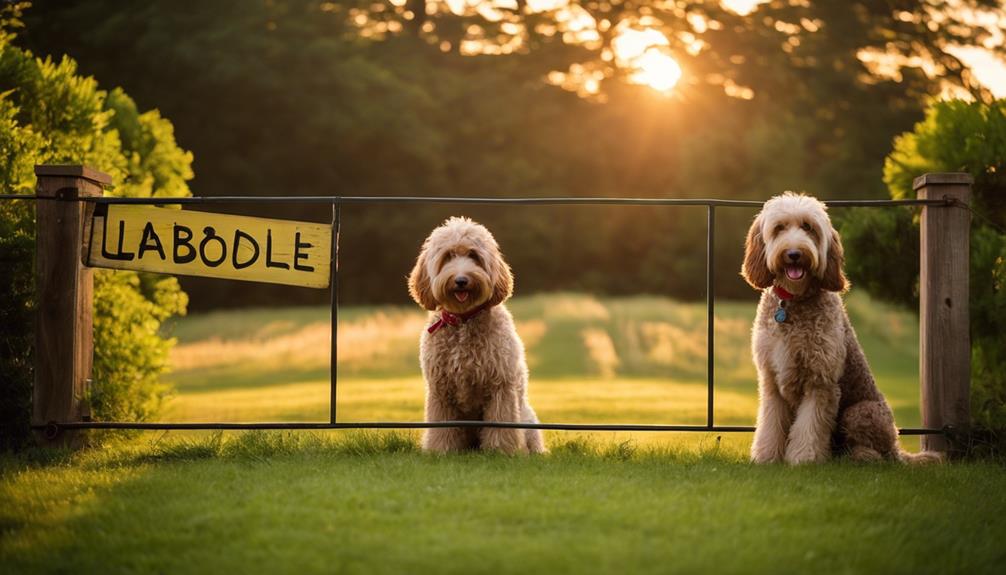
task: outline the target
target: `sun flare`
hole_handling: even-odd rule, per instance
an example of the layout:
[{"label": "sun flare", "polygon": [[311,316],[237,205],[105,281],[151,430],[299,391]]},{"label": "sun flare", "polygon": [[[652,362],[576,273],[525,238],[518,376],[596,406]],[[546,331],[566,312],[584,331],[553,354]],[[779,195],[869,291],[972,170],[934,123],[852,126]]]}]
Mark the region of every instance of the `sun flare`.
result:
[{"label": "sun flare", "polygon": [[676,60],[667,53],[669,42],[664,34],[652,28],[638,29],[629,28],[620,31],[613,43],[613,50],[619,65],[631,70],[630,80],[635,83],[649,86],[658,91],[667,92],[673,89],[682,76],[682,69]]},{"label": "sun flare", "polygon": [[635,63],[637,70],[632,76],[632,80],[638,83],[647,85],[658,91],[667,92],[674,88],[682,76],[682,70],[680,66],[672,57],[655,49],[651,49],[638,58]]}]

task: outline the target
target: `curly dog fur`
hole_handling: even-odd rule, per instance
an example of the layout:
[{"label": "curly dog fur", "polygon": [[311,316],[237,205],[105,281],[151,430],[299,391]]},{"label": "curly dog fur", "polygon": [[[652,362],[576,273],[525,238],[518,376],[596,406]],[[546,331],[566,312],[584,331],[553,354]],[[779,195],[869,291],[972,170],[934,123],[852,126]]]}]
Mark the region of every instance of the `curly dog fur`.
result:
[{"label": "curly dog fur", "polygon": [[[417,303],[431,312],[420,342],[420,361],[427,388],[425,409],[427,422],[462,420],[537,423],[538,419],[527,398],[528,373],[523,344],[518,335],[511,315],[503,304],[513,293],[513,275],[494,238],[485,227],[467,218],[453,217],[432,231],[424,243],[408,281],[409,292]],[[541,431],[497,428],[438,428],[425,431],[422,442],[425,451],[448,452],[482,448],[511,453],[541,453],[546,451]]]},{"label": "curly dog fur", "polygon": [[[748,233],[742,276],[753,287],[763,291],[753,329],[752,350],[759,377],[759,407],[751,457],[755,463],[784,461],[791,464],[823,461],[842,453],[858,460],[932,461],[941,457],[934,453],[911,454],[901,450],[892,412],[878,388],[839,295],[849,287],[843,271],[844,256],[839,234],[832,226],[824,204],[813,197],[788,193],[770,199],[755,219]],[[784,298],[791,296],[785,303],[786,318],[780,322],[775,317]]]}]

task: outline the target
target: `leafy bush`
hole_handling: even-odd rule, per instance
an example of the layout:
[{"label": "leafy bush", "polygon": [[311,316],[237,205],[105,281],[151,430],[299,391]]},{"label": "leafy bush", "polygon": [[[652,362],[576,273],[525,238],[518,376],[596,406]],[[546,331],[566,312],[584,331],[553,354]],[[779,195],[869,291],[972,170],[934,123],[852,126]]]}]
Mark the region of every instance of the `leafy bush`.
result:
[{"label": "leafy bush", "polygon": [[[23,5],[7,4],[0,11],[0,187],[4,193],[32,193],[35,181],[32,168],[37,164],[86,164],[110,174],[117,185],[111,195],[134,197],[190,195],[186,181],[192,178],[192,155],[176,145],[171,123],[154,111],[139,113],[133,101],[120,90],[102,91],[93,79],[78,75],[75,61],[65,57],[58,61],[38,58],[12,44]],[[98,269],[95,275],[94,382],[88,399],[94,419],[144,419],[153,413],[168,390],[157,381],[165,370],[167,355],[173,341],[159,336],[160,323],[171,315],[184,313],[188,300],[174,278]],[[1,201],[0,210],[0,318],[0,446],[10,448],[25,444],[29,436],[34,334],[34,207],[30,201]]]},{"label": "leafy bush", "polygon": [[[972,351],[972,415],[974,423],[983,428],[1006,430],[1006,232],[1006,127],[1006,100],[998,100],[988,104],[956,100],[934,103],[914,130],[898,137],[885,165],[885,181],[892,197],[897,199],[914,197],[912,186],[913,178],[928,172],[964,171],[973,175],[970,288],[970,312]],[[882,210],[849,219],[842,228],[849,257],[849,271],[853,278],[879,297],[918,309],[918,225],[909,211]]]}]

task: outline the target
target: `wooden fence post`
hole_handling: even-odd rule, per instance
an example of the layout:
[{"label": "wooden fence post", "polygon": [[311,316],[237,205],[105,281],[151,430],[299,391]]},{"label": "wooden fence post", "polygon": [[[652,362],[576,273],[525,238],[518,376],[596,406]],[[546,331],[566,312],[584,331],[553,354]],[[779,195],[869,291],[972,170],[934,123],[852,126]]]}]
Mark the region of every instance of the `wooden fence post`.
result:
[{"label": "wooden fence post", "polygon": [[970,425],[970,336],[969,332],[970,212],[966,207],[970,204],[972,177],[965,173],[929,173],[915,179],[913,187],[919,199],[953,200],[958,206],[924,206],[921,213],[920,312],[920,370],[922,425],[928,428],[943,428],[948,425],[953,432],[949,436],[927,435],[922,438],[922,449],[959,454],[963,446],[952,440],[966,432]]},{"label": "wooden fence post", "polygon": [[[83,250],[89,239],[93,204],[71,200],[78,198],[102,196],[102,187],[111,183],[110,176],[84,166],[39,165],[35,167],[37,182],[36,194],[40,199],[36,203],[36,288],[38,307],[36,319],[35,372],[32,425],[44,425],[50,422],[82,421],[89,418],[89,412],[83,400],[92,369],[93,336],[93,271],[82,263]],[[80,434],[64,433],[57,437],[48,430],[37,435],[41,443],[47,445],[79,444]]]}]

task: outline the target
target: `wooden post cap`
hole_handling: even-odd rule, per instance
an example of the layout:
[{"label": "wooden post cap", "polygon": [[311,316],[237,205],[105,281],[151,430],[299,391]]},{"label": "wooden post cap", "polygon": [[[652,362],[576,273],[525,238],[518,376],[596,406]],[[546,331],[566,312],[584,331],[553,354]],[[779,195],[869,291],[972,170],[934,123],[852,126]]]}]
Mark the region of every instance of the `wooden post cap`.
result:
[{"label": "wooden post cap", "polygon": [[969,185],[973,184],[973,179],[970,174],[961,172],[947,172],[943,173],[928,173],[915,178],[913,182],[913,191],[917,191],[921,188],[928,186],[939,185]]},{"label": "wooden post cap", "polygon": [[88,166],[80,165],[35,165],[35,176],[40,177],[48,176],[55,177],[79,177],[93,182],[104,188],[111,186],[112,182],[111,176]]}]

